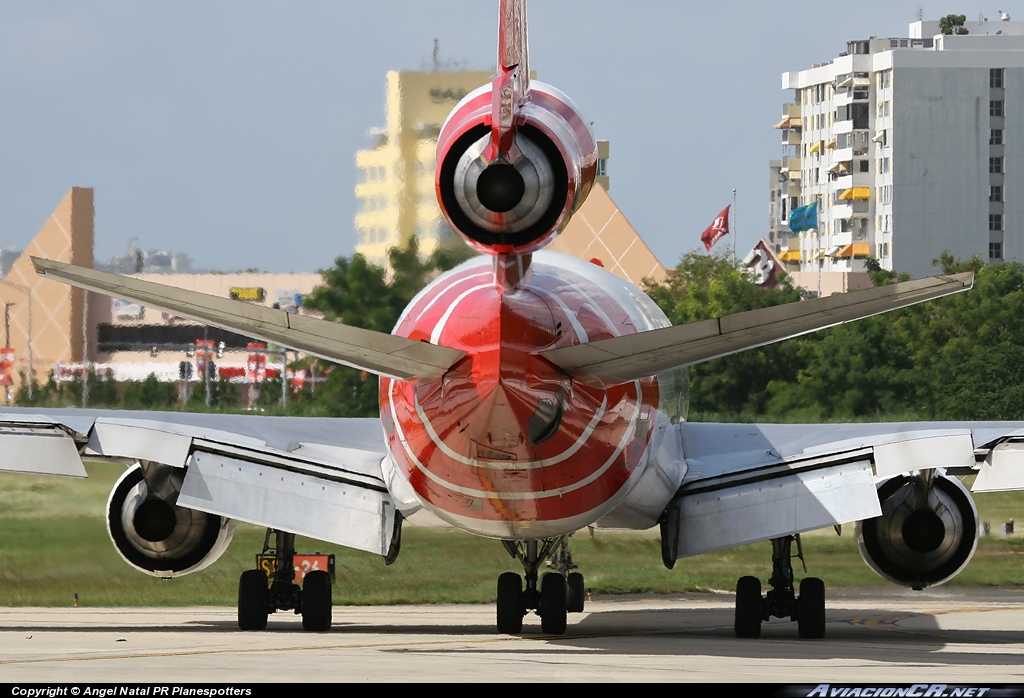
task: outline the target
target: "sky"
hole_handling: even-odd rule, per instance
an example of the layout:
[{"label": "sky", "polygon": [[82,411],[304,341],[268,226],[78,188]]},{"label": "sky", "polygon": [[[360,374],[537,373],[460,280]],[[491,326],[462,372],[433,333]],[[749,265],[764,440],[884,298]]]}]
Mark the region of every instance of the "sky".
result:
[{"label": "sky", "polygon": [[[306,272],[330,267],[335,257],[352,255],[355,246],[355,151],[369,146],[368,130],[382,125],[386,71],[428,69],[433,39],[439,39],[441,60],[465,69],[494,70],[498,0],[304,0],[300,4],[259,0],[1,0],[0,5],[0,246],[23,249],[71,186],[95,188],[95,258],[124,254],[134,237],[142,247],[186,252],[200,269]],[[845,50],[847,40],[907,35],[908,23],[952,13],[997,15],[997,7],[961,8],[886,0],[863,0],[856,4],[811,1],[686,3],[675,0],[533,0],[529,5],[531,65],[540,79],[568,93],[592,123],[597,138],[610,140],[610,195],[664,265],[673,267],[687,251],[702,249],[699,236],[737,191],[734,223],[740,257],[768,232],[768,161],[782,156],[781,133],[772,128],[793,92],[781,90],[781,74],[826,62]],[[999,9],[1024,17],[1024,9],[1002,0]]]}]

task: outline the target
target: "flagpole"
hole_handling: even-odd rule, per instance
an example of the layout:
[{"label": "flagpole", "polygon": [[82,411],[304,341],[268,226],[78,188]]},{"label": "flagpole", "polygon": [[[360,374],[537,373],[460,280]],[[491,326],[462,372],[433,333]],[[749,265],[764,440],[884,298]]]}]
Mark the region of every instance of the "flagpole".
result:
[{"label": "flagpole", "polygon": [[732,190],[733,195],[732,218],[732,222],[731,231],[733,235],[733,263],[735,267],[737,264],[737,230],[735,220],[737,215],[736,212],[736,199],[737,191],[735,187]]}]

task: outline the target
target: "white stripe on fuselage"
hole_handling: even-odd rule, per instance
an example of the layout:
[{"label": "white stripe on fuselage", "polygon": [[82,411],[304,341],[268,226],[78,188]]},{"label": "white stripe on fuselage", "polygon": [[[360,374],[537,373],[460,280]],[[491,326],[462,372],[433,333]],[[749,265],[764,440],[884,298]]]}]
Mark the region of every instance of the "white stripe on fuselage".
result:
[{"label": "white stripe on fuselage", "polygon": [[400,442],[411,461],[432,481],[452,491],[468,496],[490,499],[511,500],[532,500],[563,495],[588,485],[606,472],[625,448],[634,434],[635,426],[640,414],[641,400],[634,402],[634,411],[619,443],[609,458],[596,470],[587,477],[568,486],[540,492],[499,492],[479,490],[452,484],[430,471],[419,459],[410,446],[397,416],[394,401],[394,391],[395,381],[391,380],[388,392],[393,422]]}]

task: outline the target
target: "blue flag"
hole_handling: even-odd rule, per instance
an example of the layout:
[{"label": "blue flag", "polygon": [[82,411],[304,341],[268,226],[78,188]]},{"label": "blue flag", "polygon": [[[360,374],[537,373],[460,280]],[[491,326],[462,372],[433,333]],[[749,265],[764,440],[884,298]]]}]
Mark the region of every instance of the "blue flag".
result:
[{"label": "blue flag", "polygon": [[789,218],[789,223],[791,231],[795,233],[807,230],[816,229],[818,225],[817,214],[818,205],[816,201],[807,205],[796,208],[791,211]]}]

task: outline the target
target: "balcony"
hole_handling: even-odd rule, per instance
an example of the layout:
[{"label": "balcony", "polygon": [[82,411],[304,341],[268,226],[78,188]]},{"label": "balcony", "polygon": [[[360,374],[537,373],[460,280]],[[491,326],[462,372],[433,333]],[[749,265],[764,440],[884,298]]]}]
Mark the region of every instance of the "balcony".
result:
[{"label": "balcony", "polygon": [[843,220],[867,217],[870,213],[870,204],[866,201],[841,202],[832,206],[832,220]]}]

